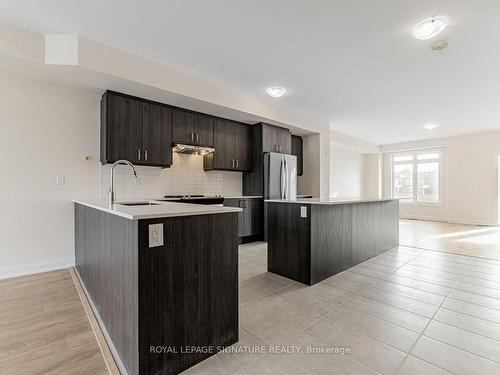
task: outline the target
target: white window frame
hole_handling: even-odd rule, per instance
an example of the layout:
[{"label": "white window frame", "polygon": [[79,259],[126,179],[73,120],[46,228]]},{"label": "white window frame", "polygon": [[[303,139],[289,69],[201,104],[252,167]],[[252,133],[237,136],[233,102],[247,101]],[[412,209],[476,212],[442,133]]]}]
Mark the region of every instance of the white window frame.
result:
[{"label": "white window frame", "polygon": [[[394,198],[394,166],[396,165],[413,164],[413,194],[411,202],[400,200],[400,204],[407,206],[442,207],[444,206],[444,162],[444,154],[442,148],[434,148],[430,149],[423,149],[391,153],[390,158],[391,182],[390,180],[391,197]],[[438,169],[439,176],[438,187],[439,191],[438,196],[438,202],[417,202],[418,187],[417,168],[418,164],[428,163],[430,162],[438,162],[439,166],[439,171]],[[439,158],[418,161],[416,156],[424,154],[439,154]],[[414,158],[410,161],[394,161],[394,157],[406,156],[410,156],[410,154]]]}]

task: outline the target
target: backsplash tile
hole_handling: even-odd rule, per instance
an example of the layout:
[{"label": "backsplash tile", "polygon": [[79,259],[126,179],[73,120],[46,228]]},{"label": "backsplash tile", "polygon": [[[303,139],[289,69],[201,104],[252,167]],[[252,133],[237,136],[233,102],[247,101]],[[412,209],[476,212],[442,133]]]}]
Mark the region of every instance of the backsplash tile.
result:
[{"label": "backsplash tile", "polygon": [[[196,155],[186,155],[173,153],[173,164],[171,168],[164,169],[151,167],[136,167],[139,178],[136,182],[129,168],[122,166],[115,167],[115,190],[117,199],[138,199],[160,197],[165,195],[192,194],[214,195],[219,194],[226,196],[238,196],[242,194],[242,173],[238,172],[212,171],[204,172],[203,167],[203,157]],[[105,198],[109,189],[111,165],[103,165],[101,169],[101,197]]]}]

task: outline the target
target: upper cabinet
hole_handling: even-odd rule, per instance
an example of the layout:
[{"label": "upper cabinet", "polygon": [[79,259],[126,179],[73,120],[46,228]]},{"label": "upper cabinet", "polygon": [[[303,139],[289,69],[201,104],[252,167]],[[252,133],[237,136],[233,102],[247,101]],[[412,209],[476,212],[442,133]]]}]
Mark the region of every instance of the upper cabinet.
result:
[{"label": "upper cabinet", "polygon": [[302,137],[294,135],[292,135],[291,138],[291,154],[296,156],[297,158],[297,175],[302,177],[303,173],[303,141]]},{"label": "upper cabinet", "polygon": [[124,159],[138,165],[169,167],[172,163],[172,109],[166,106],[113,92],[107,90],[101,101],[101,163],[112,163],[120,159]]},{"label": "upper cabinet", "polygon": [[214,122],[214,144],[215,152],[204,156],[204,170],[210,170],[248,171],[252,170],[252,130],[250,126],[232,121],[217,118]]},{"label": "upper cabinet", "polygon": [[213,117],[206,115],[176,108],[173,111],[173,142],[183,144],[204,146],[213,147],[214,145],[214,121]]},{"label": "upper cabinet", "polygon": [[289,130],[284,128],[262,123],[262,130],[263,152],[274,152],[286,154],[291,154],[291,135]]}]

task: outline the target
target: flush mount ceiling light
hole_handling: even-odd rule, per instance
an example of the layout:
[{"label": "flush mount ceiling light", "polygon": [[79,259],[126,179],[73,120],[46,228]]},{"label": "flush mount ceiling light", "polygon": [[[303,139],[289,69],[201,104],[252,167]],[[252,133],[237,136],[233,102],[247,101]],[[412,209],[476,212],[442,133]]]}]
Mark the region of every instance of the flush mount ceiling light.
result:
[{"label": "flush mount ceiling light", "polygon": [[425,40],[430,39],[436,36],[444,30],[448,25],[449,21],[446,16],[436,16],[425,20],[419,23],[414,27],[413,31],[413,35],[416,39],[421,40]]},{"label": "flush mount ceiling light", "polygon": [[271,97],[278,98],[285,94],[286,93],[286,89],[282,87],[271,87],[266,90],[267,92]]},{"label": "flush mount ceiling light", "polygon": [[439,126],[439,124],[435,123],[426,123],[428,124],[424,124],[422,127],[427,130],[433,130]]}]

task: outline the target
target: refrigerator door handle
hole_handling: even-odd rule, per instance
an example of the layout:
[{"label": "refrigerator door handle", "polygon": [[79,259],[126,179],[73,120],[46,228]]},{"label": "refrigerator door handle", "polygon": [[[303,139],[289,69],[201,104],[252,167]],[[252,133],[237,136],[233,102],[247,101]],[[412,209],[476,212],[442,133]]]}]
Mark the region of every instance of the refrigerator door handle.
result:
[{"label": "refrigerator door handle", "polygon": [[284,158],[281,158],[280,171],[280,199],[285,199],[286,179],[286,175]]},{"label": "refrigerator door handle", "polygon": [[284,166],[285,184],[284,195],[284,199],[289,199],[288,196],[289,181],[288,174],[288,165],[286,157],[284,157]]}]

